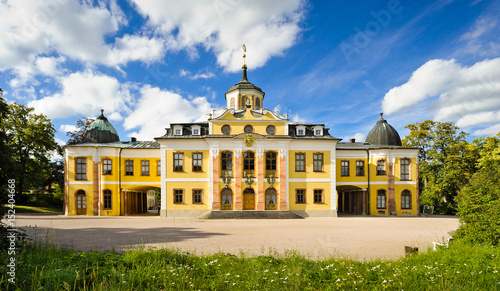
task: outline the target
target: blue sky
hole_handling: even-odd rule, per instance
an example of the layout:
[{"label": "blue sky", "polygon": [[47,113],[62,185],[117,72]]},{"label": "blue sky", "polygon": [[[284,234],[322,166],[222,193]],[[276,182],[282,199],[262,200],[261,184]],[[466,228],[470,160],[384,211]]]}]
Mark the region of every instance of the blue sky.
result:
[{"label": "blue sky", "polygon": [[170,122],[190,122],[204,120],[210,109],[225,107],[224,92],[241,78],[242,44],[247,46],[248,79],[266,92],[264,107],[286,113],[294,121],[326,124],[332,135],[338,138],[363,140],[383,111],[385,117],[403,136],[408,133],[403,126],[428,119],[455,122],[463,130],[472,134],[471,138],[495,135],[500,131],[500,1],[475,0],[463,1],[412,1],[408,0],[370,1],[245,1],[241,0],[143,1],[136,0],[104,1],[51,0],[43,1],[1,0],[0,5],[0,36],[0,85],[8,102],[17,102],[33,107],[53,120],[60,144],[67,141],[65,131],[74,129],[77,120],[83,117],[97,117],[102,107],[122,139],[127,140],[133,136],[141,140],[148,140],[163,135]]}]

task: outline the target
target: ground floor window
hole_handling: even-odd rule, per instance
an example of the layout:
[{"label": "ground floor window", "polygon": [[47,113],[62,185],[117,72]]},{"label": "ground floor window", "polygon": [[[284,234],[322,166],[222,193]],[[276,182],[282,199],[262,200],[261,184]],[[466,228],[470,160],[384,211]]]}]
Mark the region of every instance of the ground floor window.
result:
[{"label": "ground floor window", "polygon": [[174,189],[174,203],[179,204],[184,203],[184,190],[182,189]]},{"label": "ground floor window", "polygon": [[104,190],[103,193],[103,208],[106,209],[112,209],[112,194],[110,190]]},{"label": "ground floor window", "polygon": [[322,203],[324,202],[323,197],[324,199],[323,194],[323,190],[321,189],[315,189],[314,192],[314,203]]},{"label": "ground floor window", "polygon": [[233,195],[231,190],[232,189],[226,188],[222,190],[221,195],[221,210],[232,210],[233,200]]},{"label": "ground floor window", "polygon": [[266,190],[265,195],[265,209],[268,210],[276,210],[277,208],[277,193],[275,189],[274,188],[270,188]]},{"label": "ground floor window", "polygon": [[302,204],[306,203],[305,193],[305,189],[296,189],[296,203],[298,204]]},{"label": "ground floor window", "polygon": [[380,209],[385,209],[386,207],[386,191],[384,190],[378,190],[377,193],[377,208]]},{"label": "ground floor window", "polygon": [[401,208],[404,209],[411,209],[411,192],[408,190],[404,190],[401,195]]},{"label": "ground floor window", "polygon": [[76,209],[77,215],[85,215],[86,213],[87,203],[86,198],[86,194],[84,190],[78,190],[76,193]]},{"label": "ground floor window", "polygon": [[200,189],[193,189],[193,203],[196,204],[201,204],[202,202],[202,190]]}]

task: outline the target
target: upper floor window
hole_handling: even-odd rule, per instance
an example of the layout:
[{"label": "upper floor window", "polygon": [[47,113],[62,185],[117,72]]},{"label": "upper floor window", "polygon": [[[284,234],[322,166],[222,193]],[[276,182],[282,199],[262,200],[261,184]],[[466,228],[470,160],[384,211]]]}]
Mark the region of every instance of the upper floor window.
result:
[{"label": "upper floor window", "polygon": [[276,132],[276,127],[274,125],[270,125],[266,127],[266,132],[270,135],[274,135]]},{"label": "upper floor window", "polygon": [[221,176],[224,177],[227,172],[229,176],[232,176],[232,152],[222,152],[221,155]]},{"label": "upper floor window", "polygon": [[356,161],[356,176],[362,176],[366,175],[364,173],[364,161]]},{"label": "upper floor window", "polygon": [[149,176],[150,174],[150,164],[149,160],[145,160],[141,161],[141,175],[144,176]]},{"label": "upper floor window", "polygon": [[401,180],[410,180],[410,160],[408,159],[401,159]]},{"label": "upper floor window", "polygon": [[192,170],[193,172],[197,172],[202,171],[202,153],[193,153],[192,158]]},{"label": "upper floor window", "polygon": [[76,180],[86,180],[86,158],[76,158]]},{"label": "upper floor window", "polygon": [[175,125],[174,128],[174,135],[182,135],[182,126],[180,125]]},{"label": "upper floor window", "polygon": [[377,193],[377,208],[380,209],[385,209],[386,207],[386,191],[384,190],[378,190]]},{"label": "upper floor window", "polygon": [[341,176],[349,176],[349,161],[341,161]]},{"label": "upper floor window", "polygon": [[180,153],[175,153],[173,154],[174,158],[174,171],[183,171],[183,153],[179,152]]},{"label": "upper floor window", "polygon": [[258,109],[261,107],[260,99],[258,98],[256,98],[255,101],[255,108]]},{"label": "upper floor window", "polygon": [[250,125],[246,125],[244,128],[244,132],[247,133],[252,133],[253,131],[253,127]]},{"label": "upper floor window", "polygon": [[196,128],[197,129],[193,129],[193,135],[200,135],[200,130]]},{"label": "upper floor window", "polygon": [[323,170],[323,154],[321,153],[317,153],[313,154],[313,171],[318,172],[324,171]]},{"label": "upper floor window", "polygon": [[295,156],[295,171],[298,172],[304,172],[305,170],[305,154],[303,153],[296,153]]},{"label": "upper floor window", "polygon": [[304,136],[306,131],[305,126],[297,126],[297,134],[296,132],[297,136]]},{"label": "upper floor window", "polygon": [[134,171],[133,169],[134,165],[133,160],[126,160],[125,163],[125,175],[128,176],[132,176]]},{"label": "upper floor window", "polygon": [[104,190],[103,193],[103,208],[106,209],[112,209],[112,194],[110,190]]},{"label": "upper floor window", "polygon": [[255,156],[254,152],[248,151],[243,153],[243,169],[246,171],[253,171],[255,168]]},{"label": "upper floor window", "polygon": [[231,98],[230,101],[230,108],[233,108],[234,110],[235,106],[235,98]]},{"label": "upper floor window", "polygon": [[323,136],[323,126],[315,126],[313,127],[314,131],[314,135],[317,136]]},{"label": "upper floor window", "polygon": [[385,162],[385,160],[378,160],[377,163],[377,175],[386,175]]},{"label": "upper floor window", "polygon": [[103,162],[103,175],[111,175],[112,173],[112,160],[110,159],[104,159]]},{"label": "upper floor window", "polygon": [[157,176],[161,176],[161,160],[157,160]]},{"label": "upper floor window", "polygon": [[411,192],[408,190],[403,190],[401,196],[401,208],[404,209],[411,209]]},{"label": "upper floor window", "polygon": [[231,129],[229,125],[225,124],[227,125],[223,125],[221,128],[221,132],[226,135],[229,135],[231,133]]},{"label": "upper floor window", "polygon": [[266,172],[271,172],[276,171],[277,167],[277,153],[275,152],[266,152]]}]

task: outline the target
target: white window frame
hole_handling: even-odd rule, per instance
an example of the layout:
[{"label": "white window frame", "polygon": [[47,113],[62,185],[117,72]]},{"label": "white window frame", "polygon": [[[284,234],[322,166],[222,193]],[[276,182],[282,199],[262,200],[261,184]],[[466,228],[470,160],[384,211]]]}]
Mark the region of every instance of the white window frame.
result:
[{"label": "white window frame", "polygon": [[305,136],[306,134],[306,126],[297,126],[296,128],[296,132],[297,136]]},{"label": "white window frame", "polygon": [[[323,136],[323,126],[315,126],[313,127],[314,133],[314,135],[317,136]],[[317,132],[318,130],[319,132],[319,133]]]},{"label": "white window frame", "polygon": [[178,136],[182,135],[182,126],[180,125],[175,125],[173,126],[174,130],[174,135]]},{"label": "white window frame", "polygon": [[[201,135],[201,126],[197,125],[193,125],[192,128],[192,135],[197,135],[197,136]],[[197,129],[197,133],[195,133],[196,131]]]}]

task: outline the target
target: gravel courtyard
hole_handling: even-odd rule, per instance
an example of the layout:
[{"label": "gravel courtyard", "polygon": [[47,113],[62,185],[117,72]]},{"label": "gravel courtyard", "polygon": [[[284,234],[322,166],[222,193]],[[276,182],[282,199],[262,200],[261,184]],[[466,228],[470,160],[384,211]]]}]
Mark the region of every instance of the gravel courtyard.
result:
[{"label": "gravel courtyard", "polygon": [[312,259],[320,259],[330,257],[345,257],[358,260],[385,259],[394,259],[404,256],[404,246],[417,246],[422,252],[433,246],[432,241],[441,241],[449,236],[449,232],[455,230],[459,226],[458,218],[452,217],[360,217],[314,218],[291,220],[214,220],[161,218],[157,216],[91,217],[36,214],[16,214],[16,227],[25,228],[30,237],[70,247],[79,250],[113,250],[120,251],[140,247],[172,248],[201,255],[222,252],[238,255],[243,252],[246,256],[265,254],[284,254],[289,251],[296,251]]}]

